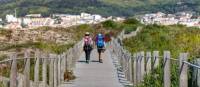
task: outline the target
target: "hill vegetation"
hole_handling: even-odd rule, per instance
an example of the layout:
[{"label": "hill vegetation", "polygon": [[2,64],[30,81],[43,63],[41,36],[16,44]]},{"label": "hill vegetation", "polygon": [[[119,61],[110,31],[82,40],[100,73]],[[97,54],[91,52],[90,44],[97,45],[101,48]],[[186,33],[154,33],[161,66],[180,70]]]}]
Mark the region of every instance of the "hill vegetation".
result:
[{"label": "hill vegetation", "polygon": [[86,12],[96,14],[100,14],[106,16],[131,16],[144,13],[155,12],[160,11],[168,13],[172,13],[180,11],[194,11],[198,13],[200,12],[200,1],[198,0],[182,0],[185,2],[181,3],[180,4],[179,0],[4,0],[0,2],[0,10],[1,16],[2,16],[9,13],[14,13],[14,12],[15,7],[17,10],[18,16],[23,16],[29,13],[41,13],[45,16],[49,16],[50,14],[57,13],[76,14],[78,14],[82,12]]}]

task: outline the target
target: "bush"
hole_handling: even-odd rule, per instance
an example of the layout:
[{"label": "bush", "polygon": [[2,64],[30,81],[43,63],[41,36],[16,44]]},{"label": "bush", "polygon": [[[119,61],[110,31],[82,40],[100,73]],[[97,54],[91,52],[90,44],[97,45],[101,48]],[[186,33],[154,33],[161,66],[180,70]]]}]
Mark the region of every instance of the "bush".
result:
[{"label": "bush", "polygon": [[126,25],[125,27],[124,25],[125,34],[127,34],[131,33],[131,32],[136,30],[137,28],[137,26],[131,25]]},{"label": "bush", "polygon": [[134,18],[131,18],[124,21],[125,24],[137,25],[141,24],[139,20],[138,22],[138,20]]},{"label": "bush", "polygon": [[104,28],[115,29],[118,27],[118,24],[115,22],[111,20],[108,20],[102,23]]}]

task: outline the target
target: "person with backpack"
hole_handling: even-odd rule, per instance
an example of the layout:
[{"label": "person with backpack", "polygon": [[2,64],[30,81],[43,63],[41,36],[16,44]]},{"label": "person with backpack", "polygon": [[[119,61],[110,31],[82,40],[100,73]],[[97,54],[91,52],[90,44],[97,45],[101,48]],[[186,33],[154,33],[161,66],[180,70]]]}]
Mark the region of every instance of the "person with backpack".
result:
[{"label": "person with backpack", "polygon": [[103,61],[101,57],[101,53],[105,51],[105,42],[104,35],[100,33],[96,36],[96,42],[97,50],[99,54],[99,62],[102,63],[103,63]]},{"label": "person with backpack", "polygon": [[91,33],[87,32],[86,31],[85,36],[83,39],[84,41],[83,45],[83,49],[85,53],[86,61],[86,63],[89,63],[90,57],[91,52],[93,48],[93,41],[91,37],[90,38],[90,34]]}]

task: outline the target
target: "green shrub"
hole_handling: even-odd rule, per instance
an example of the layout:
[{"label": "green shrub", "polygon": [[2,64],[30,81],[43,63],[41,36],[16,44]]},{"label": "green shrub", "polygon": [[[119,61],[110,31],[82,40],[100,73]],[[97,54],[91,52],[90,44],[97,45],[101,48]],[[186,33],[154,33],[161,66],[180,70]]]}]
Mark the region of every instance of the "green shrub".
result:
[{"label": "green shrub", "polygon": [[103,25],[103,27],[110,29],[116,29],[118,26],[119,25],[115,22],[111,20],[108,20],[102,23]]},{"label": "green shrub", "polygon": [[141,24],[140,21],[136,20],[138,19],[132,18],[130,18],[124,21],[125,24],[134,25],[140,25]]},{"label": "green shrub", "polygon": [[131,33],[131,32],[136,30],[138,26],[132,25],[126,25],[125,27],[124,25],[125,34],[127,34]]}]

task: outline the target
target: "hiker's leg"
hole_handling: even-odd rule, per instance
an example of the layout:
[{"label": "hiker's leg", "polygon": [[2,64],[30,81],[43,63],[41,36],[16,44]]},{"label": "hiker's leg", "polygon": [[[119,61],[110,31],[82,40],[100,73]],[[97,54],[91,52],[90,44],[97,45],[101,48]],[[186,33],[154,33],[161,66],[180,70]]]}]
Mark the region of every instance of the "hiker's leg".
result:
[{"label": "hiker's leg", "polygon": [[99,48],[98,47],[98,52],[99,60],[100,62],[101,53]]},{"label": "hiker's leg", "polygon": [[103,63],[101,51],[100,54],[100,63]]},{"label": "hiker's leg", "polygon": [[87,62],[88,55],[86,49],[85,51],[85,56]]},{"label": "hiker's leg", "polygon": [[89,49],[88,54],[88,62],[90,59],[91,49],[90,51]]}]

